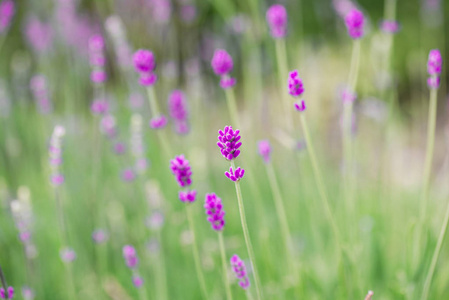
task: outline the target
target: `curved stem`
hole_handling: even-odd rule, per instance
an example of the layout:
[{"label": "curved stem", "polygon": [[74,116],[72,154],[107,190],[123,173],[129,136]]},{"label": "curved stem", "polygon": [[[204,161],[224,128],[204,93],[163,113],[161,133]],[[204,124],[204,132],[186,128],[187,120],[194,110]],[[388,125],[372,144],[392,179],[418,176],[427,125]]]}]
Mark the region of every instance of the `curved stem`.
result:
[{"label": "curved stem", "polygon": [[[239,181],[236,181],[235,184],[236,191],[239,208],[241,222],[248,253],[250,260],[251,266],[253,271],[253,275],[255,282],[257,295],[257,299],[262,299],[262,296],[260,287],[260,283],[256,266],[255,261],[255,257],[251,241],[247,224],[242,195]],[[231,166],[235,171],[235,165],[233,160],[231,160]]]},{"label": "curved stem", "polygon": [[224,233],[220,232],[218,234],[220,250],[222,262],[223,272],[223,279],[225,287],[227,298],[228,300],[232,300],[232,294],[231,292],[229,280],[227,274],[227,263],[225,249],[224,243],[223,234]]},{"label": "curved stem", "polygon": [[430,267],[425,280],[423,291],[421,298],[421,300],[427,300],[431,284],[431,283],[436,266],[446,234],[447,229],[449,221],[449,203],[448,203],[442,227],[439,236],[436,247],[433,254]]},{"label": "curved stem", "polygon": [[196,242],[194,226],[190,205],[186,204],[186,209],[187,217],[192,237],[192,247],[195,265],[196,270],[201,289],[203,296],[204,299],[209,299],[206,287],[204,275],[201,267],[199,253],[198,248]]}]

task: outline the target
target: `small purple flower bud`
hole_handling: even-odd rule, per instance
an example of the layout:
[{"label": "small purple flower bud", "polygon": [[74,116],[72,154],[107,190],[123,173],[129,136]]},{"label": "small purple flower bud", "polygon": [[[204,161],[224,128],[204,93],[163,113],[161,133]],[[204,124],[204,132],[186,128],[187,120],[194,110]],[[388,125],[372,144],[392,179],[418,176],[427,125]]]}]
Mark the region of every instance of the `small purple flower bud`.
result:
[{"label": "small purple flower bud", "polygon": [[206,194],[204,207],[208,216],[207,220],[211,223],[212,228],[217,231],[221,231],[223,228],[225,224],[224,215],[225,217],[225,212],[223,209],[222,200],[218,197],[217,197],[215,193],[210,193],[212,194]]},{"label": "small purple flower bud", "polygon": [[267,11],[266,15],[266,19],[270,28],[270,32],[273,38],[282,38],[286,36],[287,28],[287,12],[284,6],[283,6],[279,4],[275,4],[270,7]]},{"label": "small purple flower bud", "polygon": [[439,88],[440,84],[440,77],[438,76],[431,76],[433,77],[429,77],[427,81],[428,87],[431,89],[435,89]]},{"label": "small purple flower bud", "polygon": [[140,73],[139,83],[143,86],[150,87],[148,86],[153,86],[157,81],[158,77],[155,73],[151,72]]},{"label": "small purple flower bud", "polygon": [[305,101],[303,100],[299,101],[301,102],[294,103],[294,106],[297,111],[302,112],[306,110],[306,108]]},{"label": "small purple flower bud", "polygon": [[92,113],[96,115],[108,113],[109,105],[106,99],[97,99],[93,101],[91,105],[91,109]]},{"label": "small purple flower bud", "polygon": [[225,176],[229,178],[232,181],[236,182],[243,178],[245,171],[245,170],[239,167],[237,167],[235,171],[234,171],[231,166],[228,172],[227,170],[225,173]]},{"label": "small purple flower bud", "polygon": [[259,140],[258,147],[259,153],[262,157],[265,163],[269,163],[270,161],[271,148],[270,144],[268,140],[261,140],[260,142]]},{"label": "small purple flower bud", "polygon": [[107,232],[105,230],[101,229],[96,229],[92,234],[92,238],[95,243],[100,244],[101,244],[107,241],[109,236]]},{"label": "small purple flower bud", "polygon": [[235,254],[235,255],[232,256],[230,261],[232,269],[235,274],[235,275],[239,281],[239,285],[245,290],[249,288],[250,284],[249,279],[247,273],[246,267],[244,263],[239,257],[239,256]]},{"label": "small purple flower bud", "polygon": [[380,24],[380,29],[384,32],[389,34],[393,34],[398,32],[399,30],[399,24],[397,21],[391,20],[383,20]]},{"label": "small purple flower bud", "polygon": [[180,191],[178,195],[181,202],[188,203],[192,203],[196,200],[196,196],[197,192],[196,190],[193,190],[189,191]]},{"label": "small purple flower bud", "polygon": [[102,69],[94,69],[93,71],[92,69],[91,75],[90,77],[92,82],[97,83],[102,83],[106,81],[107,77],[107,76],[106,72]]},{"label": "small purple flower bud", "polygon": [[427,68],[429,75],[438,75],[441,73],[442,67],[442,57],[440,52],[438,49],[434,49],[429,52],[427,67]]},{"label": "small purple flower bud", "polygon": [[73,262],[76,258],[76,253],[72,248],[66,247],[60,251],[60,256],[63,262],[70,263],[68,262]]},{"label": "small purple flower bud", "polygon": [[150,128],[155,129],[160,129],[164,128],[167,124],[167,120],[165,116],[163,115],[159,115],[161,116],[153,117],[150,121]]},{"label": "small purple flower bud", "polygon": [[303,82],[301,78],[300,78],[297,70],[293,70],[293,71],[289,73],[288,86],[290,96],[291,95],[295,97],[297,97],[301,96],[304,92]]},{"label": "small purple flower bud", "polygon": [[356,39],[360,38],[363,36],[364,22],[364,16],[362,12],[354,8],[353,8],[346,14],[345,19],[345,23],[349,34],[351,38]]},{"label": "small purple flower bud", "polygon": [[57,173],[59,174],[55,174],[51,175],[51,183],[55,186],[59,186],[63,184],[65,180],[64,175]]},{"label": "small purple flower bud", "polygon": [[133,58],[135,69],[136,71],[140,73],[144,73],[153,72],[156,66],[155,58],[153,53],[151,51],[144,49],[139,49],[134,53]]},{"label": "small purple flower bud", "polygon": [[227,50],[220,49],[216,49],[214,53],[211,63],[213,69],[216,74],[221,76],[227,74],[232,71],[233,67],[233,62],[232,57],[225,51]]},{"label": "small purple flower bud", "polygon": [[133,283],[136,288],[140,288],[143,284],[143,279],[138,275],[134,275],[132,279],[133,281]]},{"label": "small purple flower bud", "polygon": [[234,87],[236,83],[236,78],[230,77],[230,76],[226,74],[227,75],[223,75],[220,80],[220,87],[224,89],[228,89]]},{"label": "small purple flower bud", "polygon": [[128,168],[128,169],[123,170],[121,174],[122,179],[126,182],[130,182],[134,180],[136,177],[135,173],[132,169]]},{"label": "small purple flower bud", "polygon": [[6,0],[0,3],[0,34],[4,32],[10,25],[13,16],[15,12],[15,6],[14,1],[10,0]]},{"label": "small purple flower bud", "polygon": [[192,181],[191,179],[192,173],[191,168],[187,159],[185,159],[184,155],[179,155],[170,161],[170,168],[176,179],[180,187],[183,188],[191,185]]},{"label": "small purple flower bud", "polygon": [[137,267],[138,261],[138,259],[136,251],[134,247],[130,245],[125,245],[122,250],[123,256],[125,260],[126,265],[130,268],[134,268]]},{"label": "small purple flower bud", "polygon": [[113,147],[114,152],[119,155],[121,155],[125,153],[126,151],[126,147],[124,143],[120,142],[116,142]]},{"label": "small purple flower bud", "polygon": [[173,90],[169,97],[168,101],[170,113],[170,116],[174,119],[178,121],[185,121],[187,117],[186,105],[185,101],[185,97],[184,93],[180,90]]},{"label": "small purple flower bud", "polygon": [[231,126],[225,126],[224,130],[219,130],[218,133],[219,133],[217,145],[219,147],[222,154],[227,160],[231,160],[237,158],[240,153],[239,147],[240,148],[242,144],[240,141],[241,137],[239,134],[241,130],[233,130]]}]

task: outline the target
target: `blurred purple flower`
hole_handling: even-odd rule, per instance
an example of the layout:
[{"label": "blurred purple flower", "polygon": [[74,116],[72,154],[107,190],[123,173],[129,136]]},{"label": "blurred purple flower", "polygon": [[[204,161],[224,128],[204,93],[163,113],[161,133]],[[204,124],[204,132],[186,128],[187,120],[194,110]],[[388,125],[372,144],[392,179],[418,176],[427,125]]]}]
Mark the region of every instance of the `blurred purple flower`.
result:
[{"label": "blurred purple flower", "polygon": [[127,267],[132,268],[136,268],[138,263],[138,259],[136,251],[134,247],[130,245],[125,245],[122,250],[123,256],[125,260]]},{"label": "blurred purple flower", "polygon": [[149,126],[150,124],[150,128],[155,129],[160,129],[164,128],[167,124],[167,120],[165,116],[164,115],[160,115],[160,116],[153,117],[150,121]]},{"label": "blurred purple flower", "polygon": [[132,279],[133,283],[136,288],[140,288],[143,284],[143,278],[138,275],[134,275]]},{"label": "blurred purple flower", "polygon": [[186,203],[192,203],[196,200],[196,196],[197,192],[196,190],[193,190],[189,191],[180,191],[178,195],[180,201]]},{"label": "blurred purple flower", "polygon": [[103,229],[96,229],[92,234],[92,238],[95,243],[100,244],[101,244],[107,241],[109,237],[108,233]]},{"label": "blurred purple flower", "polygon": [[383,20],[380,24],[380,28],[383,32],[391,34],[397,33],[399,30],[399,24],[397,21],[391,20]]},{"label": "blurred purple flower", "polygon": [[53,31],[51,25],[47,23],[41,22],[37,17],[33,16],[28,20],[25,30],[26,37],[28,42],[36,52],[41,53],[45,52],[51,48],[53,39]]},{"label": "blurred purple flower", "polygon": [[346,14],[345,19],[345,23],[349,34],[351,38],[356,39],[358,39],[362,37],[364,32],[363,33],[365,18],[362,12],[355,8],[353,8]]},{"label": "blurred purple flower", "polygon": [[96,115],[100,115],[105,114],[108,112],[109,108],[109,104],[107,100],[105,99],[97,99],[93,101],[91,105],[91,112]]},{"label": "blurred purple flower", "polygon": [[269,163],[270,162],[271,146],[268,140],[262,140],[258,142],[258,149],[259,153],[262,157],[265,163]]},{"label": "blurred purple flower", "polygon": [[7,288],[7,292],[6,294],[4,287],[0,288],[0,298],[5,299],[12,299],[14,296],[14,288],[10,286]]},{"label": "blurred purple flower", "polygon": [[136,177],[135,172],[130,168],[126,168],[128,169],[123,170],[121,174],[122,179],[126,182],[130,182],[134,180]]},{"label": "blurred purple flower", "polygon": [[282,38],[286,36],[287,30],[287,12],[284,6],[283,6],[279,4],[274,4],[267,10],[266,17],[268,24],[270,28],[270,32],[273,38]]},{"label": "blurred purple flower", "polygon": [[62,260],[62,261],[67,263],[69,262],[73,262],[76,258],[76,253],[72,248],[66,247],[60,251],[60,256]]},{"label": "blurred purple flower", "polygon": [[179,90],[174,90],[170,95],[168,101],[170,116],[174,119],[176,131],[180,134],[184,134],[188,132],[187,117],[187,110],[186,105],[185,96],[183,92]]},{"label": "blurred purple flower", "polygon": [[14,1],[10,0],[6,0],[0,3],[0,34],[2,34],[9,27],[15,12],[15,6]]}]

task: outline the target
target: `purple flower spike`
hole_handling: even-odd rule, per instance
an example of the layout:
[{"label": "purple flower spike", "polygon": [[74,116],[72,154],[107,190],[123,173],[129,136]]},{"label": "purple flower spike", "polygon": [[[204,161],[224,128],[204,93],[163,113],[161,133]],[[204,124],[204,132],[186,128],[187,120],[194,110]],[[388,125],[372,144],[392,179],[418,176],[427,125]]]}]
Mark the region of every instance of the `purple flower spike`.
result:
[{"label": "purple flower spike", "polygon": [[192,203],[196,200],[196,196],[197,192],[196,190],[192,190],[190,191],[180,191],[178,197],[179,195],[179,200],[184,203]]},{"label": "purple flower spike", "polygon": [[0,34],[4,32],[10,25],[13,16],[15,12],[15,6],[14,1],[10,0],[6,0],[0,3]]},{"label": "purple flower spike", "polygon": [[150,121],[150,128],[155,129],[161,129],[165,127],[167,123],[167,120],[165,116],[163,115],[159,115],[161,116],[153,117]]},{"label": "purple flower spike", "polygon": [[140,288],[143,284],[143,279],[138,275],[134,275],[132,281],[133,279],[133,283],[136,288]]},{"label": "purple flower spike", "polygon": [[233,62],[232,57],[228,54],[226,50],[221,49],[217,49],[214,53],[211,63],[213,69],[216,74],[221,76],[227,74],[232,71],[233,67]]},{"label": "purple flower spike", "polygon": [[299,102],[295,103],[294,102],[294,106],[297,111],[302,112],[306,110],[306,107],[305,102],[306,101],[302,100],[298,103]]},{"label": "purple flower spike", "polygon": [[103,99],[96,99],[98,100],[94,100],[91,105],[91,109],[92,113],[96,115],[100,114],[104,114],[108,112],[109,106],[107,100]]},{"label": "purple flower spike", "polygon": [[191,185],[192,181],[191,179],[192,173],[191,168],[187,159],[185,159],[184,155],[179,155],[170,161],[170,168],[175,176],[176,179],[180,187],[183,188]]},{"label": "purple flower spike", "polygon": [[133,268],[137,267],[138,261],[138,259],[136,251],[134,247],[130,245],[125,245],[122,250],[124,259],[125,259],[126,264],[129,268]]},{"label": "purple flower spike", "polygon": [[12,299],[14,295],[14,288],[10,286],[7,289],[8,298],[7,296],[6,298],[6,294],[4,288],[0,288],[0,298],[4,299],[9,298],[7,299]]},{"label": "purple flower spike", "polygon": [[359,39],[363,36],[364,22],[364,16],[362,12],[354,8],[353,8],[346,14],[345,19],[345,23],[349,34],[351,38],[355,39]]},{"label": "purple flower spike", "polygon": [[148,73],[141,73],[140,75],[139,82],[142,86],[146,86],[147,87],[152,86],[157,82],[158,76],[155,74],[151,72],[146,72]]},{"label": "purple flower spike", "polygon": [[441,73],[442,67],[442,57],[440,52],[438,49],[434,49],[429,52],[427,68],[429,75],[438,75]]},{"label": "purple flower spike", "polygon": [[301,96],[304,92],[303,82],[301,78],[300,79],[299,74],[297,70],[293,70],[293,71],[289,73],[288,86],[290,96],[291,95],[295,97],[297,97]]},{"label": "purple flower spike", "polygon": [[175,120],[175,127],[178,134],[186,134],[189,130],[187,122],[187,110],[186,105],[185,96],[183,92],[179,90],[174,90],[170,95],[168,100],[168,104],[171,118]]},{"label": "purple flower spike", "polygon": [[384,32],[390,34],[394,34],[398,32],[400,27],[398,22],[393,20],[383,20],[380,24],[380,29]]},{"label": "purple flower spike", "polygon": [[153,72],[156,66],[155,58],[153,53],[151,51],[144,49],[140,49],[135,52],[133,56],[134,66],[137,72],[142,73],[144,73]]},{"label": "purple flower spike", "polygon": [[68,262],[73,262],[76,258],[76,253],[72,248],[66,247],[60,251],[60,256],[63,262],[70,263]]},{"label": "purple flower spike", "polygon": [[234,87],[236,83],[236,78],[231,77],[228,75],[223,75],[220,81],[220,87],[224,89],[228,89]]},{"label": "purple flower spike", "polygon": [[227,170],[225,173],[225,176],[229,178],[232,181],[236,182],[243,178],[245,171],[245,170],[239,167],[234,171],[231,166],[228,172]]},{"label": "purple flower spike", "polygon": [[91,76],[90,77],[92,82],[97,83],[102,83],[106,81],[107,77],[107,76],[106,72],[102,69],[95,69],[91,72]]},{"label": "purple flower spike", "polygon": [[218,131],[219,135],[218,138],[219,142],[217,142],[218,147],[219,147],[222,154],[226,159],[231,160],[237,158],[240,153],[239,147],[240,148],[242,144],[239,140],[241,139],[240,132],[240,130],[233,130],[231,126],[227,126],[222,130]]},{"label": "purple flower spike", "polygon": [[270,7],[267,11],[266,15],[266,19],[270,28],[270,32],[273,38],[282,38],[286,36],[287,28],[287,12],[284,6],[277,4],[275,4]]},{"label": "purple flower spike", "polygon": [[235,274],[235,275],[239,281],[239,285],[245,290],[249,288],[250,284],[249,279],[247,273],[246,267],[244,263],[239,257],[239,256],[235,254],[235,255],[232,256],[230,261],[232,269]]},{"label": "purple flower spike", "polygon": [[428,87],[432,89],[436,89],[439,88],[440,84],[440,77],[436,76],[432,76],[434,77],[429,77],[427,81]]},{"label": "purple flower spike", "polygon": [[225,224],[224,218],[225,214],[225,212],[223,209],[222,200],[218,197],[217,197],[215,193],[211,193],[213,194],[206,194],[205,202],[204,207],[208,216],[207,220],[211,223],[212,228],[217,231],[221,231],[223,228]]},{"label": "purple flower spike", "polygon": [[262,157],[265,163],[266,163],[270,162],[271,146],[268,140],[261,140],[263,141],[259,141],[258,146],[259,153]]}]

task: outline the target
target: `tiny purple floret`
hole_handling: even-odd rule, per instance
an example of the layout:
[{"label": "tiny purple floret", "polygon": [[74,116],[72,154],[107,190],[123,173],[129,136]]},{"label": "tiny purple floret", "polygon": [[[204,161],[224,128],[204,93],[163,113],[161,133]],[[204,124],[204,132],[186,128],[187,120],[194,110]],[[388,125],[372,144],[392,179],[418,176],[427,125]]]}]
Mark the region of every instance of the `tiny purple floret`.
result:
[{"label": "tiny purple floret", "polygon": [[299,76],[298,70],[294,70],[289,73],[288,84],[288,86],[289,94],[295,97],[297,97],[301,96],[304,92],[304,88],[302,79]]},{"label": "tiny purple floret", "polygon": [[195,190],[191,190],[189,191],[180,191],[178,195],[180,201],[184,203],[193,203],[196,199],[197,191]]},{"label": "tiny purple floret", "polygon": [[243,178],[245,171],[245,170],[239,167],[238,166],[235,170],[235,172],[231,166],[228,172],[227,170],[225,173],[225,176],[229,178],[231,181],[236,182]]}]

